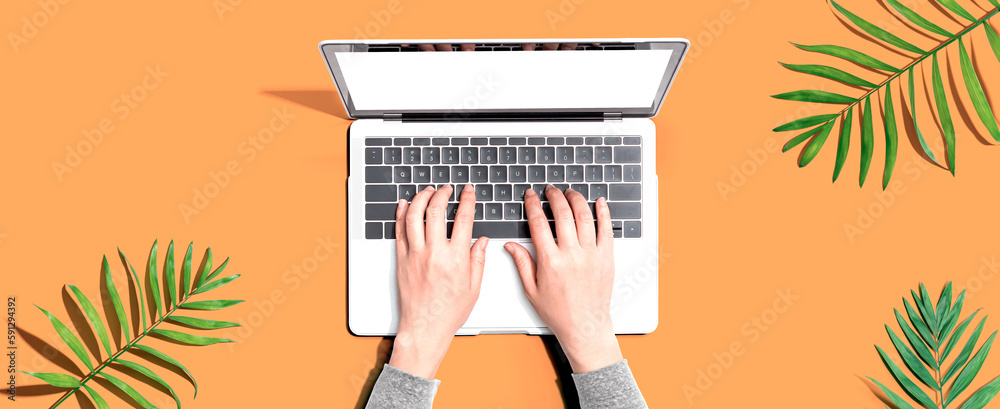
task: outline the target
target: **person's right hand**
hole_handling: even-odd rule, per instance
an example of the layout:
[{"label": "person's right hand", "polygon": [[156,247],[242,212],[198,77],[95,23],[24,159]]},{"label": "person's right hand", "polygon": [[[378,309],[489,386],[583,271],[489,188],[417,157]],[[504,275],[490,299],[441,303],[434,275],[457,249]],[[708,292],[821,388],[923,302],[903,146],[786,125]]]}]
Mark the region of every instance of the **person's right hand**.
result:
[{"label": "person's right hand", "polygon": [[524,200],[531,235],[537,256],[537,263],[525,248],[517,243],[509,242],[504,246],[514,259],[528,299],[542,319],[560,342],[575,373],[588,372],[620,361],[622,357],[610,318],[610,304],[614,279],[613,234],[609,208],[604,198],[597,199],[596,208],[598,225],[595,233],[594,217],[582,193],[567,189],[565,194],[550,184],[545,191],[553,212],[558,243],[554,239],[539,199],[533,190],[526,190]]}]

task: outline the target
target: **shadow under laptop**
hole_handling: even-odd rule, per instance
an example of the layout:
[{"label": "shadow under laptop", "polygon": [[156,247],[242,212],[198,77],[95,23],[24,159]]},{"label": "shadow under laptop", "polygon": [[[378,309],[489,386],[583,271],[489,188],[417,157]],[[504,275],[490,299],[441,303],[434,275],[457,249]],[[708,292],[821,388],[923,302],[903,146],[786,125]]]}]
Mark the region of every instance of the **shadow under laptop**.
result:
[{"label": "shadow under laptop", "polygon": [[350,119],[345,111],[339,95],[336,90],[322,89],[285,89],[283,90],[261,90],[260,93],[267,96],[293,103],[297,105],[311,109],[346,120]]},{"label": "shadow under laptop", "polygon": [[375,358],[375,364],[366,377],[360,391],[359,398],[354,409],[362,409],[366,406],[375,383],[382,371],[384,364],[388,362],[394,337],[383,337],[377,347]]}]

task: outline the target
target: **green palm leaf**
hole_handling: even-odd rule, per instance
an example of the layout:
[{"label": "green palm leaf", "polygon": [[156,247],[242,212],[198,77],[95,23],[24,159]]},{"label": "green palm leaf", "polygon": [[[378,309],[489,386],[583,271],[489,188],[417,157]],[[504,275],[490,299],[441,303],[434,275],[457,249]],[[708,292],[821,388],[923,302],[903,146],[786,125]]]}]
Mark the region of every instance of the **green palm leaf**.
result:
[{"label": "green palm leaf", "polygon": [[949,38],[953,37],[953,34],[926,19],[912,10],[902,4],[897,0],[885,0],[902,15],[909,20],[922,28],[929,31]]},{"label": "green palm leaf", "polygon": [[962,409],[981,409],[991,402],[996,395],[1000,392],[1000,377],[997,377],[974,394],[959,408]]},{"label": "green palm leaf", "polygon": [[848,110],[842,124],[840,137],[838,143],[838,147],[835,167],[833,177],[833,181],[835,183],[846,161],[848,155],[850,143],[850,139],[853,116],[853,110]]},{"label": "green palm leaf", "polygon": [[818,125],[824,123],[837,117],[839,115],[833,114],[826,115],[819,115],[802,118],[789,122],[774,129],[776,132],[802,129]]},{"label": "green palm leaf", "polygon": [[825,91],[815,90],[800,90],[774,95],[773,97],[777,99],[796,101],[835,104],[849,104],[855,102],[856,100],[850,97]]},{"label": "green palm leaf", "polygon": [[833,45],[825,45],[811,46],[792,43],[795,46],[806,51],[821,53],[840,58],[872,69],[891,72],[897,72],[900,70],[892,66],[861,52],[849,48]]},{"label": "green palm leaf", "polygon": [[932,62],[932,79],[934,96],[937,107],[937,112],[945,135],[948,165],[953,176],[955,172],[955,130],[951,118],[947,97],[944,90],[937,55],[938,54],[934,54]]},{"label": "green palm leaf", "polygon": [[784,67],[794,71],[817,76],[857,86],[871,88],[876,87],[876,84],[870,82],[839,69],[827,66],[819,65],[800,65],[780,63]]},{"label": "green palm leaf", "polygon": [[957,326],[954,332],[949,339],[939,358],[939,363],[942,364],[946,360],[950,353],[957,344],[967,327],[978,313],[980,311],[978,310]]},{"label": "green palm leaf", "polygon": [[938,408],[934,402],[920,387],[907,377],[907,376],[891,359],[880,347],[875,346],[882,359],[884,364],[897,382],[910,397],[927,407]]},{"label": "green palm leaf", "polygon": [[863,186],[865,182],[870,166],[873,153],[874,136],[873,123],[873,118],[874,114],[871,107],[870,97],[866,97],[864,109],[862,113],[863,120],[862,127],[861,154],[861,166],[859,180],[859,185]]},{"label": "green palm leaf", "polygon": [[886,153],[885,166],[882,186],[884,190],[887,186],[892,174],[897,154],[897,144],[898,142],[897,131],[891,88],[886,88],[885,107],[885,119],[884,123],[886,143]]},{"label": "green palm leaf", "polygon": [[[937,370],[938,366],[931,351],[918,335],[907,325],[906,321],[898,311],[894,309],[894,312],[898,323],[904,335],[913,349],[919,356],[921,360],[933,369]],[[891,336],[895,336],[895,334],[890,334]]]},{"label": "green palm leaf", "polygon": [[972,358],[964,369],[960,372],[948,394],[945,405],[949,404],[953,400],[971,384],[972,380],[978,373],[985,361],[997,332],[995,331],[988,339],[976,354]]},{"label": "green palm leaf", "polygon": [[824,125],[816,135],[805,148],[802,156],[799,162],[799,166],[803,167],[809,164],[815,157],[823,146],[835,123],[836,122],[832,120],[825,125]]},{"label": "green palm leaf", "polygon": [[842,7],[834,1],[830,1],[833,5],[840,13],[846,17],[861,29],[872,36],[898,48],[903,50],[922,55],[927,52],[905,41],[883,29],[861,18]]},{"label": "green palm leaf", "polygon": [[998,60],[1000,60],[1000,36],[992,26],[988,24],[984,24],[987,33],[987,37],[992,49]]},{"label": "green palm leaf", "polygon": [[230,258],[226,258],[223,263],[212,272],[212,274],[207,277],[202,282],[206,282],[210,281],[222,273],[227,266]]},{"label": "green palm leaf", "polygon": [[913,308],[905,298],[903,299],[905,310],[910,321],[921,337],[929,347],[936,349],[938,346],[937,340],[933,335],[921,316]]},{"label": "green palm leaf", "polygon": [[977,22],[976,18],[957,3],[953,0],[937,0],[937,2],[941,4],[956,14],[972,22]]},{"label": "green palm leaf", "polygon": [[953,362],[943,377],[943,382],[947,382],[953,376],[965,365],[971,354],[982,331],[986,318],[984,318],[970,336],[965,345]]},{"label": "green palm leaf", "polygon": [[878,381],[870,377],[868,379],[876,384],[880,389],[890,400],[894,404],[900,409],[916,409],[907,402],[901,397],[889,388],[882,384]]},{"label": "green palm leaf", "polygon": [[212,268],[213,256],[211,248],[207,248],[204,257],[203,255],[202,265],[196,277],[194,287],[200,287],[204,283]]},{"label": "green palm leaf", "polygon": [[928,146],[919,126],[917,118],[915,91],[914,73],[914,69],[912,66],[908,71],[909,100],[914,129],[923,152],[935,163],[938,163],[933,153]]},{"label": "green palm leaf", "polygon": [[[86,295],[77,286],[67,285],[77,300],[84,315],[93,327],[108,356],[95,367],[79,338],[57,318],[40,307],[62,339],[90,372],[81,379],[66,374],[23,372],[58,387],[71,388],[51,407],[57,407],[82,388],[98,408],[108,408],[108,403],[87,383],[94,378],[102,378],[127,395],[140,407],[155,407],[128,383],[106,373],[105,368],[116,362],[133,371],[136,379],[145,378],[162,386],[173,398],[178,408],[182,406],[178,394],[165,380],[148,367],[120,358],[124,353],[130,351],[146,353],[157,359],[167,368],[173,367],[183,371],[192,383],[196,398],[198,387],[193,375],[178,361],[153,348],[141,344],[145,337],[153,335],[190,345],[209,345],[232,341],[227,339],[192,335],[158,327],[165,322],[205,330],[238,327],[237,323],[173,315],[179,309],[217,310],[238,304],[243,300],[225,300],[191,301],[189,297],[216,289],[237,279],[239,274],[211,281],[228,265],[228,259],[211,274],[211,251],[207,250],[200,274],[193,287],[188,285],[191,279],[191,256],[193,245],[189,246],[181,271],[182,290],[178,292],[174,281],[173,242],[169,245],[163,271],[166,288],[161,292],[158,283],[156,259],[157,244],[154,240],[147,265],[146,283],[152,292],[148,294],[152,299],[150,310],[146,310],[143,291],[143,283],[123,252],[119,249],[119,257],[135,284],[142,323],[141,328],[136,328],[136,337],[131,340],[126,308],[111,277],[106,257],[102,261],[102,281],[114,310],[114,314],[126,335],[125,345],[116,350],[112,348],[106,325]],[[148,326],[145,318],[149,313],[153,320]]]},{"label": "green palm leaf", "polygon": [[972,63],[963,41],[959,41],[960,48],[960,60],[964,81],[969,92],[974,107],[981,120],[991,135],[996,141],[1000,142],[1000,134],[994,114],[980,82],[979,77]]},{"label": "green palm leaf", "polygon": [[[935,389],[940,390],[941,388],[934,379],[930,372],[921,362],[922,358],[918,359],[917,357],[895,333],[886,324],[885,328],[894,346],[907,367],[921,382],[930,387]],[[921,342],[917,345],[923,345]]]}]

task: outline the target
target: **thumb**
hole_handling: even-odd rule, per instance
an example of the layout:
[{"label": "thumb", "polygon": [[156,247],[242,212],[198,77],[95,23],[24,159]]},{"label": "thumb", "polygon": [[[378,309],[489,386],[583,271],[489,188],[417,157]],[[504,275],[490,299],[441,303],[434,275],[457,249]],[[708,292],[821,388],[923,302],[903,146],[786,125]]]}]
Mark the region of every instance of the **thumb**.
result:
[{"label": "thumb", "polygon": [[509,242],[504,245],[505,250],[511,255],[516,266],[526,293],[530,295],[534,294],[536,288],[535,263],[530,254],[523,246],[517,243]]},{"label": "thumb", "polygon": [[489,241],[488,237],[480,237],[474,244],[470,250],[471,270],[472,275],[477,287],[481,284],[485,265],[485,251]]}]

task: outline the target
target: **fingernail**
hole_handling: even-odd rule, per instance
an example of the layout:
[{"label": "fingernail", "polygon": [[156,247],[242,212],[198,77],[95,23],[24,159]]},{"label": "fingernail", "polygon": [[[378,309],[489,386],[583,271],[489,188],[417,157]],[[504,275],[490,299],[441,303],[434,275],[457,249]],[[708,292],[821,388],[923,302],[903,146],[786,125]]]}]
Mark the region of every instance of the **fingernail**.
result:
[{"label": "fingernail", "polygon": [[571,192],[575,192],[574,191],[572,188],[568,188],[565,190],[565,194],[566,192],[567,194]]},{"label": "fingernail", "polygon": [[525,196],[526,197],[530,195],[531,196],[537,195],[533,189],[527,189],[524,194]]},{"label": "fingernail", "polygon": [[429,186],[425,187],[424,191],[434,190],[435,189],[434,186]]},{"label": "fingernail", "polygon": [[470,184],[466,184],[463,189],[463,192],[467,189],[471,191],[473,188],[474,187]]},{"label": "fingernail", "polygon": [[510,251],[512,251],[513,247],[510,243],[505,243],[504,246],[505,250]]},{"label": "fingernail", "polygon": [[600,197],[597,201],[598,206],[602,206],[602,207],[606,206],[606,202],[604,198],[605,197]]},{"label": "fingernail", "polygon": [[554,185],[550,184],[549,184],[546,186],[546,190],[551,189],[555,189]]}]

